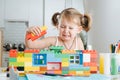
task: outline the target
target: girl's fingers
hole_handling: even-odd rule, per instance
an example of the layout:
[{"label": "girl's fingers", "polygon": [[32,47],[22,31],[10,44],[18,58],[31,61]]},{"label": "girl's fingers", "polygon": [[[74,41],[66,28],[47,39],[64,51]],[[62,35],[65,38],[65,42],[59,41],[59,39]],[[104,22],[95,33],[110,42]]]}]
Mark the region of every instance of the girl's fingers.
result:
[{"label": "girl's fingers", "polygon": [[33,26],[27,29],[29,30],[26,31],[33,33],[35,35],[39,35],[37,36],[41,35],[41,30],[40,26]]},{"label": "girl's fingers", "polygon": [[37,34],[38,35],[42,34],[41,33],[41,30],[39,26],[37,28],[36,26]]},{"label": "girl's fingers", "polygon": [[31,32],[35,35],[40,35],[41,31],[39,27],[37,26],[38,27],[33,27],[31,30]]}]

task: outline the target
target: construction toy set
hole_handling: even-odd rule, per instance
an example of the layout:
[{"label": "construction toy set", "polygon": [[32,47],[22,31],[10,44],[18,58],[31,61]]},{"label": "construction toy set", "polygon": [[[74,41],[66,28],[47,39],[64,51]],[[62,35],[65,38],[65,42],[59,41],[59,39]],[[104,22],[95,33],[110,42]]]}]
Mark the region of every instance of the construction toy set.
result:
[{"label": "construction toy set", "polygon": [[10,50],[9,55],[9,67],[13,67],[20,71],[24,71],[24,73],[28,73],[43,74],[54,74],[63,75],[80,76],[88,76],[92,73],[97,73],[97,52],[94,50],[65,50],[64,47],[60,46],[51,46],[49,49],[49,50],[30,49],[26,50],[22,52],[18,52],[17,50]]}]

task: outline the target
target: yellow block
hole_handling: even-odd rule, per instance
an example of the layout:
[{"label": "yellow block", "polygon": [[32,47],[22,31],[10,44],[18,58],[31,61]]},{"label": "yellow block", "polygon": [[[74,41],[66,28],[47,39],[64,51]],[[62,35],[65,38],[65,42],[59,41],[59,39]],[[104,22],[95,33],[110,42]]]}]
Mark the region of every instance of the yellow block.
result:
[{"label": "yellow block", "polygon": [[76,75],[81,75],[85,73],[82,71],[76,71]]},{"label": "yellow block", "polygon": [[32,58],[26,57],[25,58],[25,62],[32,62]]},{"label": "yellow block", "polygon": [[41,29],[41,31],[47,30],[47,26],[42,26]]},{"label": "yellow block", "polygon": [[24,57],[24,52],[18,52],[17,57]]},{"label": "yellow block", "polygon": [[25,67],[25,71],[39,71],[41,69],[38,67],[32,67],[28,66],[30,67]]},{"label": "yellow block", "polygon": [[72,53],[76,53],[76,51],[74,50],[62,50],[63,55],[65,52],[67,54]]},{"label": "yellow block", "polygon": [[24,63],[25,67],[30,66],[32,66],[32,62],[26,62]]},{"label": "yellow block", "polygon": [[69,71],[69,74],[72,75],[76,75],[76,71]]},{"label": "yellow block", "polygon": [[24,57],[17,57],[17,62],[25,62],[25,61]]},{"label": "yellow block", "polygon": [[62,62],[62,67],[68,67],[69,65],[69,63],[67,62]]}]

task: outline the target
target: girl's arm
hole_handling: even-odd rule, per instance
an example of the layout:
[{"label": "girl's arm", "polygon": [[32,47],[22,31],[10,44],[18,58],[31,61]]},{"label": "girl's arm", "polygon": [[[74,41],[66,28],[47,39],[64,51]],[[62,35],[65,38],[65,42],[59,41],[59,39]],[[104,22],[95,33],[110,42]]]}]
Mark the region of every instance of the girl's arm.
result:
[{"label": "girl's arm", "polygon": [[47,48],[52,45],[54,45],[56,40],[55,37],[46,37],[48,38],[44,38],[39,40],[35,40],[33,41],[29,39],[30,40],[25,39],[25,41],[26,47],[31,48],[35,48],[42,49]]},{"label": "girl's arm", "polygon": [[41,49],[46,48],[50,46],[55,44],[55,37],[48,37],[43,39],[37,40],[32,41],[31,39],[27,39],[27,35],[30,33],[33,33],[34,35],[38,35],[40,32],[41,31],[40,28],[36,27],[31,27],[27,30],[29,31],[26,31],[26,36],[25,41],[26,47],[31,48],[37,48]]}]

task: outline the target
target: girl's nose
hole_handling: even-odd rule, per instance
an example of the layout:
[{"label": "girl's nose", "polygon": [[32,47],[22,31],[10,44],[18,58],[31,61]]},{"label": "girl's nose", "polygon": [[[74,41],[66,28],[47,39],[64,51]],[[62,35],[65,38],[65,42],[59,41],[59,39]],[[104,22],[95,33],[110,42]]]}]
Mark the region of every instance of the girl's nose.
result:
[{"label": "girl's nose", "polygon": [[66,27],[64,31],[67,32],[69,32],[69,28]]}]

